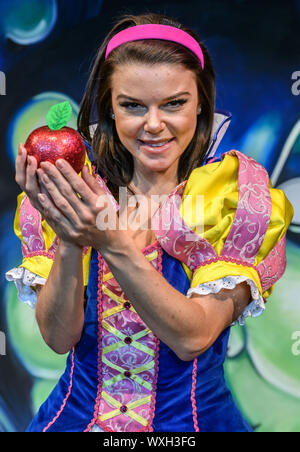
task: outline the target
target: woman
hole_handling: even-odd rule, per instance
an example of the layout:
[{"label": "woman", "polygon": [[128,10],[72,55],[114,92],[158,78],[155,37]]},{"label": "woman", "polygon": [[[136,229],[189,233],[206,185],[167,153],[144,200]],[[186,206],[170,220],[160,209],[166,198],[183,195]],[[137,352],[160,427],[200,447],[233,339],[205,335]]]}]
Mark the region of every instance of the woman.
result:
[{"label": "woman", "polygon": [[[284,242],[286,230],[292,218],[292,208],[282,191],[271,189],[266,171],[258,163],[236,151],[227,152],[221,161],[202,166],[209,147],[214,117],[215,93],[215,75],[207,50],[194,33],[171,19],[154,14],[124,17],[112,29],[99,50],[84,96],[78,120],[78,129],[93,149],[94,175],[90,174],[89,161],[79,177],[65,161],[59,160],[55,166],[46,162],[38,169],[34,158],[27,156],[25,148],[21,144],[16,164],[16,180],[24,191],[19,198],[15,229],[22,242],[24,260],[15,279],[20,285],[28,275],[37,292],[36,317],[44,341],[59,354],[69,352],[66,371],[29,426],[30,431],[252,431],[233,401],[224,379],[223,366],[231,323],[238,320],[241,324],[248,315],[257,315],[264,311],[264,299],[271,293],[273,285],[283,273],[285,264]],[[204,216],[194,216],[197,196],[203,201]],[[99,118],[92,138],[89,126],[95,110]],[[128,203],[121,202],[120,189],[126,187]],[[131,204],[130,194],[134,194],[144,209]],[[193,201],[186,209],[182,200],[189,195]],[[115,220],[105,227],[106,215]],[[146,213],[145,221],[139,222],[137,216]],[[28,218],[32,226],[28,234]]]}]

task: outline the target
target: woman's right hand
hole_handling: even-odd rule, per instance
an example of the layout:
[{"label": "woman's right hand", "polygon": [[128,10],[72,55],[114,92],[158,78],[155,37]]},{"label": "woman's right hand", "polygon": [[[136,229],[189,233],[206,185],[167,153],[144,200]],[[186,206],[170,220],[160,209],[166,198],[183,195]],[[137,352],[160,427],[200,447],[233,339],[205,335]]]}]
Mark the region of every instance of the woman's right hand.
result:
[{"label": "woman's right hand", "polygon": [[[81,249],[85,246],[92,246],[91,240],[97,239],[103,236],[97,228],[96,222],[98,213],[106,206],[97,206],[98,197],[105,193],[93,177],[89,173],[88,169],[84,167],[82,170],[83,177],[78,179],[78,175],[74,171],[72,167],[68,168],[72,174],[65,177],[61,173],[54,165],[51,169],[52,172],[47,175],[47,167],[38,168],[37,160],[33,156],[29,156],[24,145],[20,143],[19,150],[16,160],[16,172],[15,179],[20,187],[26,194],[33,207],[38,210],[42,217],[52,229],[60,240],[61,246],[70,249]],[[60,185],[56,186],[53,180],[59,181]],[[40,166],[46,165],[47,161]],[[72,180],[75,185],[71,186]],[[75,173],[75,183],[73,173]]]},{"label": "woman's right hand", "polygon": [[21,190],[25,192],[34,208],[36,208],[43,215],[43,208],[41,204],[38,199],[38,193],[45,193],[45,189],[39,185],[37,173],[37,160],[32,156],[28,156],[25,146],[21,143],[20,143],[15,165],[16,170],[15,175],[15,180],[19,186],[20,186]]},{"label": "woman's right hand", "polygon": [[68,227],[70,225],[68,220],[64,218],[64,221],[59,222],[49,213],[49,209],[45,209],[44,205],[39,200],[38,194],[46,194],[49,200],[51,198],[46,188],[41,179],[40,169],[38,169],[37,161],[34,156],[29,156],[24,145],[20,143],[15,165],[16,169],[15,180],[20,187],[27,195],[32,205],[42,216],[60,239],[61,246],[65,245],[72,248],[78,248],[78,244],[70,243],[70,237],[64,233],[64,222],[66,222]]}]

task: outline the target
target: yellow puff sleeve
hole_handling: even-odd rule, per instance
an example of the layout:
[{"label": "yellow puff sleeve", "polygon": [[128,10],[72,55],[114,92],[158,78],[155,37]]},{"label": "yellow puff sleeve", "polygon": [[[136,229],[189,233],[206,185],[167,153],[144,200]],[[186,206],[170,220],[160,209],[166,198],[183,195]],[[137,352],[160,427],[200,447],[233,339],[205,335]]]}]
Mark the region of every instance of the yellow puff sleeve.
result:
[{"label": "yellow puff sleeve", "polygon": [[233,289],[239,283],[246,281],[251,289],[252,300],[239,320],[242,325],[247,315],[256,316],[261,314],[265,307],[265,300],[271,293],[275,283],[283,274],[286,266],[285,245],[286,232],[293,216],[293,208],[282,190],[272,188],[267,172],[262,166],[252,159],[237,151],[231,151],[223,155],[222,161],[209,164],[195,169],[187,180],[178,186],[162,205],[157,214],[156,235],[165,251],[180,261],[190,281],[190,288],[187,293],[188,298],[194,293],[200,294],[217,293],[223,288]]},{"label": "yellow puff sleeve", "polygon": [[[202,240],[210,245],[203,251],[204,255],[198,259],[198,265],[194,266],[191,273],[191,284],[188,296],[194,293],[204,294],[212,292],[217,292],[223,288],[233,288],[238,283],[247,281],[251,288],[252,298],[252,303],[239,321],[243,324],[245,317],[259,315],[264,309],[264,300],[272,293],[275,283],[282,275],[285,269],[285,234],[293,216],[293,208],[282,190],[274,189],[264,168],[256,162],[236,151],[225,154],[221,162],[212,163],[194,170],[186,184],[183,196],[190,195],[194,201],[198,195],[202,195],[203,211],[201,222],[198,217],[193,221],[191,211],[184,213],[184,201],[179,209],[182,217],[194,233],[197,233]],[[187,273],[189,268],[184,263]]]},{"label": "yellow puff sleeve", "polygon": [[[17,207],[14,222],[14,229],[16,236],[20,239],[21,243],[23,258],[22,263],[16,268],[12,269],[6,273],[6,280],[15,282],[18,292],[19,299],[33,307],[35,306],[36,296],[34,289],[35,285],[42,285],[46,282],[52,266],[58,244],[58,238],[52,229],[42,217],[40,213],[32,206],[26,194],[23,192],[17,197]],[[91,248],[87,247],[83,251],[83,275],[84,285],[87,286],[89,272],[91,253]],[[86,162],[92,173],[91,163],[86,155]]]}]

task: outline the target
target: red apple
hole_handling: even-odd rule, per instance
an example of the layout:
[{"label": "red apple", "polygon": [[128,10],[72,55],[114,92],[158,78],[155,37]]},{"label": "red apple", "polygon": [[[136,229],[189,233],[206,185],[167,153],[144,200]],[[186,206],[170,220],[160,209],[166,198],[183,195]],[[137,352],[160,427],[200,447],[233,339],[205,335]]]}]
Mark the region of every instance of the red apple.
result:
[{"label": "red apple", "polygon": [[80,173],[85,163],[86,147],[81,135],[75,130],[66,126],[58,130],[52,130],[47,126],[43,126],[34,130],[29,136],[26,141],[25,146],[28,154],[35,157],[39,166],[42,161],[48,161],[54,164],[59,159],[65,159],[74,169],[78,173]]},{"label": "red apple", "polygon": [[54,164],[59,159],[65,159],[74,169],[77,173],[81,172],[85,162],[86,149],[84,141],[79,133],[72,128],[66,126],[72,115],[72,108],[68,100],[52,106],[49,110],[46,117],[47,125],[41,127],[34,130],[29,136],[26,141],[25,146],[28,154],[35,157],[39,166],[42,161],[48,161]]}]

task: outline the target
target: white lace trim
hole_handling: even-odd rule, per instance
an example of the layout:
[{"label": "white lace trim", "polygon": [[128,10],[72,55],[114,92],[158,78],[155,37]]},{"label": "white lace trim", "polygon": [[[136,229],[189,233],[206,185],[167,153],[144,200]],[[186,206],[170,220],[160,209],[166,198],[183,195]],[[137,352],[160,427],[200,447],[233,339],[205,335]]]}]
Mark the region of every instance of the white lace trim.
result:
[{"label": "white lace trim", "polygon": [[233,289],[239,284],[246,281],[250,287],[251,291],[252,300],[245,309],[243,313],[238,317],[237,321],[232,323],[232,326],[238,322],[240,325],[244,325],[246,317],[258,317],[264,312],[265,308],[265,304],[263,298],[260,293],[255,283],[250,279],[244,276],[229,276],[210,282],[201,284],[194,288],[190,288],[187,293],[188,298],[194,293],[201,295],[206,295],[212,293],[218,293],[222,289]]},{"label": "white lace trim", "polygon": [[[201,295],[206,295],[212,293],[217,293],[222,289],[234,289],[239,284],[246,281],[250,287],[252,300],[245,309],[243,313],[238,317],[237,321],[240,325],[244,325],[246,317],[258,317],[265,311],[265,303],[255,283],[250,279],[244,276],[229,276],[210,282],[201,284],[194,288],[190,288],[187,293],[188,298],[194,293]],[[18,292],[18,297],[21,302],[28,304],[31,308],[35,308],[37,298],[36,293],[32,288],[37,285],[44,285],[47,280],[37,275],[22,267],[18,268],[14,268],[8,271],[5,276],[8,281],[14,281]],[[235,321],[232,325],[236,323]]]},{"label": "white lace trim", "polygon": [[18,292],[18,297],[21,302],[28,304],[31,308],[35,308],[37,298],[36,293],[32,287],[39,285],[44,285],[47,280],[31,272],[25,268],[20,267],[18,268],[14,268],[8,271],[5,276],[6,276],[7,281],[14,281]]}]

